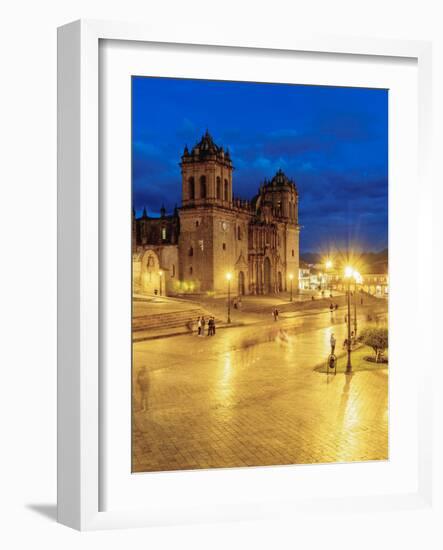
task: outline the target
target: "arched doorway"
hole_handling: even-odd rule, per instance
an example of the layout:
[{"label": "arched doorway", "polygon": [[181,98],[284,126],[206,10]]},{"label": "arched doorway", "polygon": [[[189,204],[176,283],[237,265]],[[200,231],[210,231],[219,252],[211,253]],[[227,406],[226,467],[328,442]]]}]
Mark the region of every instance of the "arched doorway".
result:
[{"label": "arched doorway", "polygon": [[264,292],[268,294],[272,292],[271,281],[271,263],[268,257],[266,257],[264,261]]},{"label": "arched doorway", "polygon": [[159,259],[156,253],[152,249],[145,252],[142,258],[141,273],[141,289],[144,294],[159,295],[161,283],[160,278],[160,268]]},{"label": "arched doorway", "polygon": [[282,274],[279,270],[278,275],[278,288],[279,292],[282,292],[283,290]]},{"label": "arched doorway", "polygon": [[241,296],[245,294],[245,279],[244,272],[242,271],[240,271],[238,275],[238,294]]}]

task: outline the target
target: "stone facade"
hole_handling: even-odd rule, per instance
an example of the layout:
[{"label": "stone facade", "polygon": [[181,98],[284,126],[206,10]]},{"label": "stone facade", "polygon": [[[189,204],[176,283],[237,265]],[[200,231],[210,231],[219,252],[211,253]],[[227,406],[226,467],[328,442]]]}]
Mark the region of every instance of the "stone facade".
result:
[{"label": "stone facade", "polygon": [[[233,165],[229,152],[215,144],[208,131],[190,152],[186,147],[180,162],[182,177],[182,204],[171,216],[167,216],[163,208],[160,218],[150,218],[145,211],[140,219],[133,218],[133,249],[134,261],[142,263],[134,272],[134,288],[144,288],[140,278],[147,268],[143,263],[143,253],[149,250],[155,251],[159,261],[159,267],[169,282],[165,287],[168,292],[226,292],[228,271],[232,274],[232,292],[240,294],[269,294],[287,290],[289,286],[289,275],[292,274],[294,288],[298,288],[299,258],[298,192],[294,183],[280,169],[271,180],[266,180],[260,185],[258,194],[250,200],[235,198],[233,194]],[[162,254],[168,248],[168,255]]]}]

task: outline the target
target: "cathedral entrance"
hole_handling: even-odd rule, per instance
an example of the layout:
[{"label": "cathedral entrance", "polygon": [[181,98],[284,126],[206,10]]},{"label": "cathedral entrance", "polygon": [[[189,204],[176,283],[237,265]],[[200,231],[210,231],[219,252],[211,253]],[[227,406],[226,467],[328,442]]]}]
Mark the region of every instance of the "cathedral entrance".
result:
[{"label": "cathedral entrance", "polygon": [[242,271],[240,271],[238,275],[238,295],[242,296],[243,295],[245,294],[245,279],[244,272]]},{"label": "cathedral entrance", "polygon": [[269,295],[272,291],[271,280],[271,263],[268,257],[266,257],[264,261],[264,292]]}]

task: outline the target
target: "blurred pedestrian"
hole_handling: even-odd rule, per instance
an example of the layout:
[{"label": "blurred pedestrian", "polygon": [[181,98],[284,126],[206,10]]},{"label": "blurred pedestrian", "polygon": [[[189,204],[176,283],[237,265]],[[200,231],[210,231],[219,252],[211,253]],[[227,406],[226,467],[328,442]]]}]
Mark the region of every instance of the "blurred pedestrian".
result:
[{"label": "blurred pedestrian", "polygon": [[334,333],[332,332],[330,337],[331,355],[334,355],[336,344],[336,339]]},{"label": "blurred pedestrian", "polygon": [[198,332],[198,336],[201,336],[202,326],[202,320],[200,316],[198,318],[197,324]]},{"label": "blurred pedestrian", "polygon": [[141,411],[144,412],[147,410],[148,405],[149,383],[149,378],[146,366],[142,365],[140,369],[137,376],[137,383],[139,387],[140,391],[141,403]]}]

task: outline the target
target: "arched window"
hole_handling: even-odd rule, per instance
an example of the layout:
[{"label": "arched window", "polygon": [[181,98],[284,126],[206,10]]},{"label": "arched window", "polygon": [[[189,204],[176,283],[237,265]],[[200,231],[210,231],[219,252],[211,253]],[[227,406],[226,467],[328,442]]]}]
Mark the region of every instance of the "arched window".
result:
[{"label": "arched window", "polygon": [[190,247],[189,252],[189,256],[192,257],[193,255],[193,247]]},{"label": "arched window", "polygon": [[229,186],[228,181],[226,178],[224,181],[224,200],[227,201],[229,200]]},{"label": "arched window", "polygon": [[217,176],[216,181],[216,197],[217,199],[221,199],[222,197],[222,193],[221,180],[220,176]]},{"label": "arched window", "polygon": [[175,264],[173,264],[172,267],[172,272],[171,277],[175,277]]},{"label": "arched window", "polygon": [[188,186],[189,200],[194,200],[195,198],[195,185],[194,178],[192,177],[190,177],[188,181]]},{"label": "arched window", "polygon": [[193,269],[192,266],[190,266],[189,271],[190,275],[194,274],[193,273]]},{"label": "arched window", "polygon": [[206,182],[206,176],[201,176],[200,179],[200,198],[205,199],[207,195]]}]

